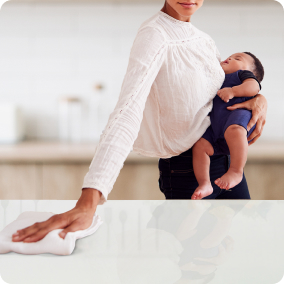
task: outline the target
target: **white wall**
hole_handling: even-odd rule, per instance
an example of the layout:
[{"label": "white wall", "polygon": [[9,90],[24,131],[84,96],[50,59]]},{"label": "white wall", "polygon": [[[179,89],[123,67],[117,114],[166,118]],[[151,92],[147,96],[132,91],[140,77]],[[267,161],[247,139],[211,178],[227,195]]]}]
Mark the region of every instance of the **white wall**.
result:
[{"label": "white wall", "polygon": [[[87,124],[87,117],[89,109],[88,101],[95,93],[93,85],[100,82],[105,85],[105,103],[102,107],[100,132],[104,127],[109,115],[116,103],[127,67],[129,53],[138,28],[142,22],[161,9],[162,5],[138,4],[88,4],[84,3],[56,4],[18,3],[8,2],[3,5],[0,15],[0,102],[17,102],[24,111],[27,126],[26,138],[51,139],[58,139],[58,100],[61,96],[74,95],[81,97],[84,103],[84,113],[83,140],[93,139]],[[269,106],[266,125],[261,140],[284,140],[284,92],[282,84],[284,80],[284,11],[280,4],[272,0],[265,4],[226,4],[205,2],[203,6],[192,18],[191,22],[198,28],[211,35],[216,42],[223,60],[232,53],[247,51],[254,53],[263,63],[265,70],[262,93],[267,98]]]}]

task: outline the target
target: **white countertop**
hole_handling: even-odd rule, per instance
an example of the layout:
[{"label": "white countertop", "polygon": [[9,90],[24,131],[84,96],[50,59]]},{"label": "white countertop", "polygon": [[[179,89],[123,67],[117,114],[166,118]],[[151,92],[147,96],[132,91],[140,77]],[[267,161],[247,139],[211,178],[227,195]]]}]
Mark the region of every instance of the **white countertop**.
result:
[{"label": "white countertop", "polygon": [[[97,212],[104,222],[94,234],[78,240],[72,254],[68,256],[59,256],[47,253],[38,255],[25,255],[12,252],[0,255],[0,284],[2,279],[8,284],[50,284],[107,283],[114,284],[119,283],[126,284],[141,283],[154,284],[161,283],[165,284],[178,283],[204,283],[205,279],[211,278],[210,284],[240,284],[265,283],[269,284],[279,283],[284,273],[284,229],[283,225],[284,215],[284,201],[224,200],[168,200],[162,201],[144,200],[118,201],[108,200],[106,204],[97,207]],[[59,213],[65,212],[73,208],[77,201],[43,200],[0,200],[0,231],[8,224],[16,219],[21,212],[28,211],[35,211]]]},{"label": "white countertop", "polygon": [[[0,162],[73,162],[90,163],[94,155],[97,143],[66,143],[55,141],[23,141],[16,144],[3,145],[5,144],[0,145]],[[255,144],[249,146],[248,155],[248,162],[261,162],[265,161],[278,162],[284,162],[284,142],[257,141]],[[131,151],[125,162],[150,162],[157,163],[159,158],[153,157],[148,157],[132,152]]]}]

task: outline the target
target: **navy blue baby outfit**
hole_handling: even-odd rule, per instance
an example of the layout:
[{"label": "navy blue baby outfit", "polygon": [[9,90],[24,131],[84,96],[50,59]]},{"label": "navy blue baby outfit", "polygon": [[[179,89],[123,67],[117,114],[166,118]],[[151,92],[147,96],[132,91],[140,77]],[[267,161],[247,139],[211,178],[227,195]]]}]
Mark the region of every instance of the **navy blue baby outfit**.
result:
[{"label": "navy blue baby outfit", "polygon": [[[239,103],[246,101],[254,97],[235,97],[230,99],[228,103],[224,102],[217,94],[213,100],[213,106],[212,110],[210,114],[211,125],[207,129],[202,137],[210,142],[213,147],[214,151],[214,155],[222,155],[220,154],[230,155],[229,149],[225,139],[224,134],[226,130],[230,125],[235,124],[242,126],[247,130],[247,126],[252,116],[252,112],[250,110],[244,109],[228,110],[227,107]],[[239,70],[235,72],[230,74],[225,74],[225,79],[223,84],[221,88],[237,86],[241,84],[245,79],[250,78],[254,78],[258,82],[261,90],[261,86],[255,75],[251,71],[245,70]],[[252,133],[256,126],[255,124],[247,134],[247,137]]]}]

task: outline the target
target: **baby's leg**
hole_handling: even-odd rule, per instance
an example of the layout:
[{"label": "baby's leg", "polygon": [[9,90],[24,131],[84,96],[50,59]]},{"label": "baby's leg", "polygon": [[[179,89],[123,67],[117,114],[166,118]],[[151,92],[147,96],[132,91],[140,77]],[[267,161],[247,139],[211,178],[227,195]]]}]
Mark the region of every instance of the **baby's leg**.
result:
[{"label": "baby's leg", "polygon": [[234,124],[229,126],[226,130],[224,134],[225,139],[229,148],[231,158],[231,162],[229,170],[222,177],[215,180],[215,184],[217,184],[221,188],[227,190],[235,186],[241,182],[243,177],[243,171],[247,158],[248,145],[247,136],[247,130],[243,127],[239,125]]},{"label": "baby's leg", "polygon": [[193,147],[192,151],[193,157],[193,165],[194,173],[199,185],[194,192],[191,197],[191,199],[201,199],[209,195],[213,192],[213,188],[210,181],[209,171],[210,163],[210,156],[214,154],[214,150],[210,142],[203,138],[200,138],[195,144]]}]

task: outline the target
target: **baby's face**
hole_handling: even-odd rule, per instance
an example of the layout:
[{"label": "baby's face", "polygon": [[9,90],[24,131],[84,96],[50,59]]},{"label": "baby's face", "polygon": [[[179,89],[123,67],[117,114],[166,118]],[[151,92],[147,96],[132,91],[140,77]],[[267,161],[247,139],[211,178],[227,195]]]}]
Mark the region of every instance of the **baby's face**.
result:
[{"label": "baby's face", "polygon": [[227,59],[221,62],[220,64],[226,74],[234,73],[235,72],[241,69],[242,70],[248,70],[252,71],[252,67],[254,62],[253,58],[249,55],[245,53],[235,53],[227,58]]}]

